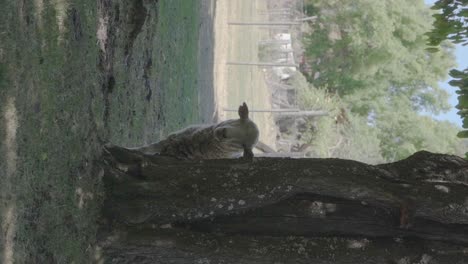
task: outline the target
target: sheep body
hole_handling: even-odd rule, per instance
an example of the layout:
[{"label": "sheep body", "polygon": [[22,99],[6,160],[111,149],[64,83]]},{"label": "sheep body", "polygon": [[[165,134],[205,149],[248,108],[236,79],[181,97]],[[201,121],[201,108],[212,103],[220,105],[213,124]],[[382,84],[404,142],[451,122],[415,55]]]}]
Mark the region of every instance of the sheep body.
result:
[{"label": "sheep body", "polygon": [[146,154],[154,155],[156,154],[176,157],[182,159],[209,159],[232,158],[238,157],[242,155],[246,158],[252,158],[253,154],[252,150],[258,141],[259,131],[257,126],[253,121],[248,118],[248,108],[245,103],[239,107],[239,119],[233,119],[210,125],[193,125],[171,134],[164,140],[136,149]]}]

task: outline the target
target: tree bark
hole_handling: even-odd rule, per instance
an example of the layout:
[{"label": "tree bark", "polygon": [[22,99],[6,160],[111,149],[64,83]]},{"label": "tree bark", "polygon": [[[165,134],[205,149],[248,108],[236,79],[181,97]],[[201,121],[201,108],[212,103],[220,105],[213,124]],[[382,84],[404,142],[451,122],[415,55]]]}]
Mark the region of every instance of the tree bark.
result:
[{"label": "tree bark", "polygon": [[468,161],[455,156],[419,152],[405,160],[393,163],[373,166],[350,160],[322,159],[256,158],[251,162],[241,159],[181,161],[167,157],[146,155],[115,146],[107,146],[104,157],[106,200],[103,211],[106,221],[102,224],[101,233],[104,260],[109,263],[397,263],[467,263],[468,251]]}]

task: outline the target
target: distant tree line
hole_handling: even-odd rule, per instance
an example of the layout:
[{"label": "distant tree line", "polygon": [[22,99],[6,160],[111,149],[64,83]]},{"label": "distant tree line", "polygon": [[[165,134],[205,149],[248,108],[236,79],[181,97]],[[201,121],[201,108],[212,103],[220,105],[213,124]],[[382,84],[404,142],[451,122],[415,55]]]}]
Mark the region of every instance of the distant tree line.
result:
[{"label": "distant tree line", "polygon": [[[322,89],[332,96],[338,96],[341,103],[354,121],[353,128],[358,131],[369,130],[374,138],[366,142],[377,142],[379,153],[385,161],[399,160],[408,156],[416,151],[424,149],[435,152],[461,154],[467,143],[455,138],[459,127],[449,122],[436,120],[430,116],[449,110],[448,93],[439,86],[438,82],[447,78],[449,69],[455,67],[454,45],[446,41],[433,42],[431,48],[428,44],[428,32],[431,32],[434,12],[421,1],[392,0],[382,1],[362,0],[350,1],[328,0],[308,0],[305,5],[309,16],[317,16],[317,20],[309,24],[311,30],[304,38],[307,62],[311,67],[312,71],[305,74],[311,89]],[[455,85],[466,85],[466,71],[451,71],[452,76],[459,76],[459,80],[451,81]],[[464,104],[460,114],[467,114],[468,95],[461,89],[460,107]],[[461,34],[456,35],[448,34],[459,42]],[[455,28],[460,29],[459,22],[452,22],[457,24]],[[460,136],[468,136],[467,132],[462,132]],[[355,126],[368,127],[358,129]]]}]

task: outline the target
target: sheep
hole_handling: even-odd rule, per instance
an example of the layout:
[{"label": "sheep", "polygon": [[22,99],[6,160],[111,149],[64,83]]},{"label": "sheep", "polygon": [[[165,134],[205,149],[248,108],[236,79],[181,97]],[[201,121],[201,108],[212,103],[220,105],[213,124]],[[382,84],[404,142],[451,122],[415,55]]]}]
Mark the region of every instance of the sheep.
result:
[{"label": "sheep", "polygon": [[240,157],[243,151],[243,157],[247,159],[252,159],[254,155],[252,151],[258,141],[259,133],[258,126],[248,117],[249,111],[245,102],[238,108],[239,119],[232,119],[221,122],[217,124],[205,125],[194,125],[173,133],[163,140],[152,144],[134,149],[146,154],[172,156],[181,159],[195,160],[206,159],[235,158]]}]

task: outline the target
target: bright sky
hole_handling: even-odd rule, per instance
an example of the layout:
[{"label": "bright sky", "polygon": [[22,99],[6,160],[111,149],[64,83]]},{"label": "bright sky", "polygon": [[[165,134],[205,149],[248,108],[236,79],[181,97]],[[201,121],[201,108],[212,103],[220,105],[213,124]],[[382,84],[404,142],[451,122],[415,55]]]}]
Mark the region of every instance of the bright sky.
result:
[{"label": "bright sky", "polygon": [[[440,120],[448,120],[456,124],[461,127],[462,125],[462,121],[460,116],[455,113],[459,110],[454,107],[458,104],[457,94],[455,92],[458,88],[453,87],[448,84],[449,79],[444,82],[440,83],[441,87],[448,91],[450,95],[450,99],[449,101],[453,108],[448,112],[434,117]],[[455,53],[458,66],[457,67],[458,70],[462,70],[468,67],[468,46],[456,45],[456,49]],[[426,4],[431,5],[436,1],[434,0],[424,0]]]}]

